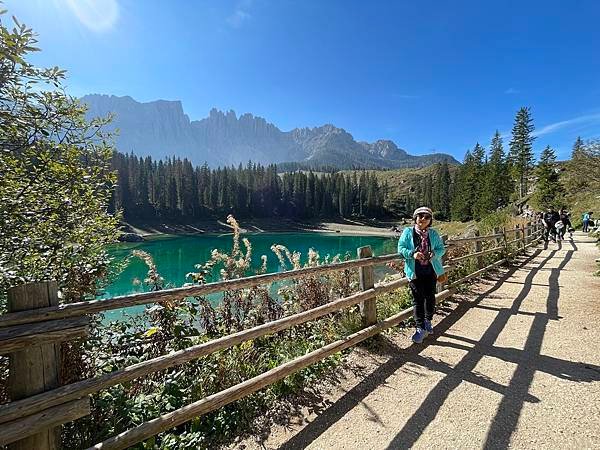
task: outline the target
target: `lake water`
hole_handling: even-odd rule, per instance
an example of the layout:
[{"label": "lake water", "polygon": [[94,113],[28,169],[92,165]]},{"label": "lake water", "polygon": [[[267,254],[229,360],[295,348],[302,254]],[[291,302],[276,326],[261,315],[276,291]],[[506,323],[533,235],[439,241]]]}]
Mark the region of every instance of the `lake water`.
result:
[{"label": "lake water", "polygon": [[[191,280],[185,278],[187,273],[195,271],[194,264],[202,264],[208,260],[212,249],[230,252],[232,245],[232,234],[219,235],[165,236],[154,237],[140,243],[123,243],[110,248],[109,252],[116,262],[125,261],[134,249],[143,250],[152,255],[158,271],[170,287],[180,287]],[[299,251],[302,256],[302,262],[306,261],[308,250],[313,247],[323,259],[326,255],[344,255],[348,252],[351,259],[355,259],[358,247],[370,245],[375,255],[389,254],[396,252],[397,240],[391,238],[371,236],[354,236],[335,234],[289,232],[291,233],[259,233],[242,235],[250,240],[252,247],[252,259],[255,267],[259,267],[261,255],[266,255],[268,272],[283,271],[277,258],[270,248],[274,244],[284,245],[291,251]],[[131,258],[123,269],[105,289],[100,298],[105,298],[147,291],[148,287],[143,284],[148,268],[139,258]],[[107,312],[107,318],[117,318],[120,312]],[[241,249],[245,251],[243,244]]]}]

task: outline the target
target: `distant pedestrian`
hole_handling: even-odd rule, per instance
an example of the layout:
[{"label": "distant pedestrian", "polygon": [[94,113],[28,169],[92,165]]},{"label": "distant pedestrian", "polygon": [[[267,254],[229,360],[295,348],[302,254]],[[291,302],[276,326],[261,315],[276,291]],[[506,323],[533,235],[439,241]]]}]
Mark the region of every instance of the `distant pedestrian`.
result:
[{"label": "distant pedestrian", "polygon": [[415,210],[413,214],[414,227],[405,227],[398,242],[398,252],[405,261],[404,269],[412,293],[414,306],[413,313],[416,326],[416,330],[412,337],[412,342],[421,343],[426,336],[433,333],[432,320],[435,310],[435,296],[437,279],[445,274],[441,258],[446,251],[442,240],[437,231],[431,228],[432,220],[432,210],[427,207],[420,207]]},{"label": "distant pedestrian", "polygon": [[592,212],[584,212],[582,216],[582,222],[583,226],[582,231],[584,232],[588,232],[590,220]]}]

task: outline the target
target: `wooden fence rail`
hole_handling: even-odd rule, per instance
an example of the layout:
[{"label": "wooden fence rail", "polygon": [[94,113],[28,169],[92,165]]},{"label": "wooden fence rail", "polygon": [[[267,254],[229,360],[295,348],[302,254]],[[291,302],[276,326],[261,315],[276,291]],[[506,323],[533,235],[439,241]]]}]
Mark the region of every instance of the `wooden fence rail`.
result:
[{"label": "wooden fence rail", "polygon": [[[412,308],[408,308],[386,319],[307,354],[250,379],[179,409],[144,423],[133,429],[123,432],[88,449],[105,449],[110,450],[123,449],[142,441],[163,431],[186,422],[194,418],[217,409],[284,378],[306,367],[354,345],[385,330],[398,324],[412,315]],[[451,291],[446,291],[436,295],[436,303],[450,296]]]},{"label": "wooden fence rail", "polygon": [[[11,449],[38,448],[42,450],[59,448],[59,425],[89,414],[89,395],[109,387],[189,362],[247,341],[282,331],[355,305],[360,305],[363,327],[360,331],[241,383],[113,437],[93,448],[125,448],[163,431],[232,402],[399,323],[411,315],[412,309],[408,309],[377,323],[376,296],[408,285],[409,279],[401,278],[378,284],[373,283],[373,266],[399,259],[399,254],[373,256],[370,247],[360,247],[357,260],[201,285],[58,306],[56,300],[48,302],[42,294],[56,288],[56,284],[41,283],[21,286],[9,294],[10,298],[21,296],[24,300],[17,306],[10,307],[8,313],[0,317],[0,353],[10,354],[9,385],[14,385],[9,403],[0,406],[0,445],[10,444]],[[89,315],[118,308],[183,299],[309,276],[318,276],[347,269],[359,269],[361,291],[315,308],[132,365],[101,376],[58,387],[54,378],[47,383],[36,381],[31,389],[31,374],[48,373],[48,367],[59,367],[59,342],[85,336],[89,326]],[[459,285],[507,261],[510,256],[537,243],[543,234],[539,224],[499,233],[447,241],[447,246],[476,244],[476,252],[445,261],[445,268],[469,258],[478,258],[478,270],[449,284],[447,288],[439,287],[436,298],[438,302],[451,295]],[[503,254],[503,258],[483,268],[483,256],[495,253]],[[45,351],[46,358],[31,359],[31,349]],[[492,239],[497,247],[482,251],[480,243]],[[507,241],[506,235],[515,232],[516,239]],[[43,299],[36,304],[31,302],[38,298]]]},{"label": "wooden fence rail", "polygon": [[369,266],[378,265],[399,259],[398,254],[384,255],[332,264],[304,268],[276,273],[271,273],[192,286],[115,297],[108,299],[86,301],[39,309],[32,311],[15,312],[0,316],[0,328],[19,324],[46,321],[55,319],[99,313],[106,311],[140,305],[180,300],[187,297],[203,296],[228,290],[241,289],[281,281],[316,275],[323,275],[331,272]]}]

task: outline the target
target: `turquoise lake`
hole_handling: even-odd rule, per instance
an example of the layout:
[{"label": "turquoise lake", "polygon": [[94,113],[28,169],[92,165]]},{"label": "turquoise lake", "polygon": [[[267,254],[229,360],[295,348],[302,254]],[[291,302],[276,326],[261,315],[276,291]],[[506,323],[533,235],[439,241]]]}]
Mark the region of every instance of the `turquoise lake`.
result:
[{"label": "turquoise lake", "polygon": [[[185,278],[187,273],[195,271],[195,264],[202,264],[208,260],[213,249],[230,252],[232,245],[232,234],[218,235],[168,236],[158,236],[139,243],[121,243],[109,249],[109,254],[118,263],[126,260],[134,249],[146,251],[153,257],[158,271],[170,287],[180,287],[191,280]],[[323,259],[326,255],[344,255],[348,253],[351,259],[355,259],[358,247],[370,245],[375,255],[391,254],[396,251],[397,239],[373,236],[354,236],[335,234],[290,232],[290,233],[252,233],[242,235],[250,240],[252,247],[252,258],[255,268],[260,265],[261,255],[267,255],[268,273],[284,270],[270,247],[274,244],[285,245],[291,251],[300,251],[302,262],[306,261],[308,250],[313,247]],[[130,258],[128,263],[104,290],[100,298],[106,298],[147,291],[149,289],[143,284],[148,268],[139,258]],[[122,314],[119,310],[106,313],[106,319],[116,318]],[[378,269],[378,274],[383,274],[386,269]],[[245,251],[243,244],[241,249]]]}]

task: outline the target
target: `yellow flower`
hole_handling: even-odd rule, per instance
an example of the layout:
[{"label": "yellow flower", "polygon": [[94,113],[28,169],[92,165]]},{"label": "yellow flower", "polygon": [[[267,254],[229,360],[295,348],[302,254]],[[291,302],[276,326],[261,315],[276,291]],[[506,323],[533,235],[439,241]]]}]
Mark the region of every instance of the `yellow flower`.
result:
[{"label": "yellow flower", "polygon": [[154,334],[159,331],[159,328],[157,327],[152,327],[148,329],[144,334],[145,337],[150,337]]}]

